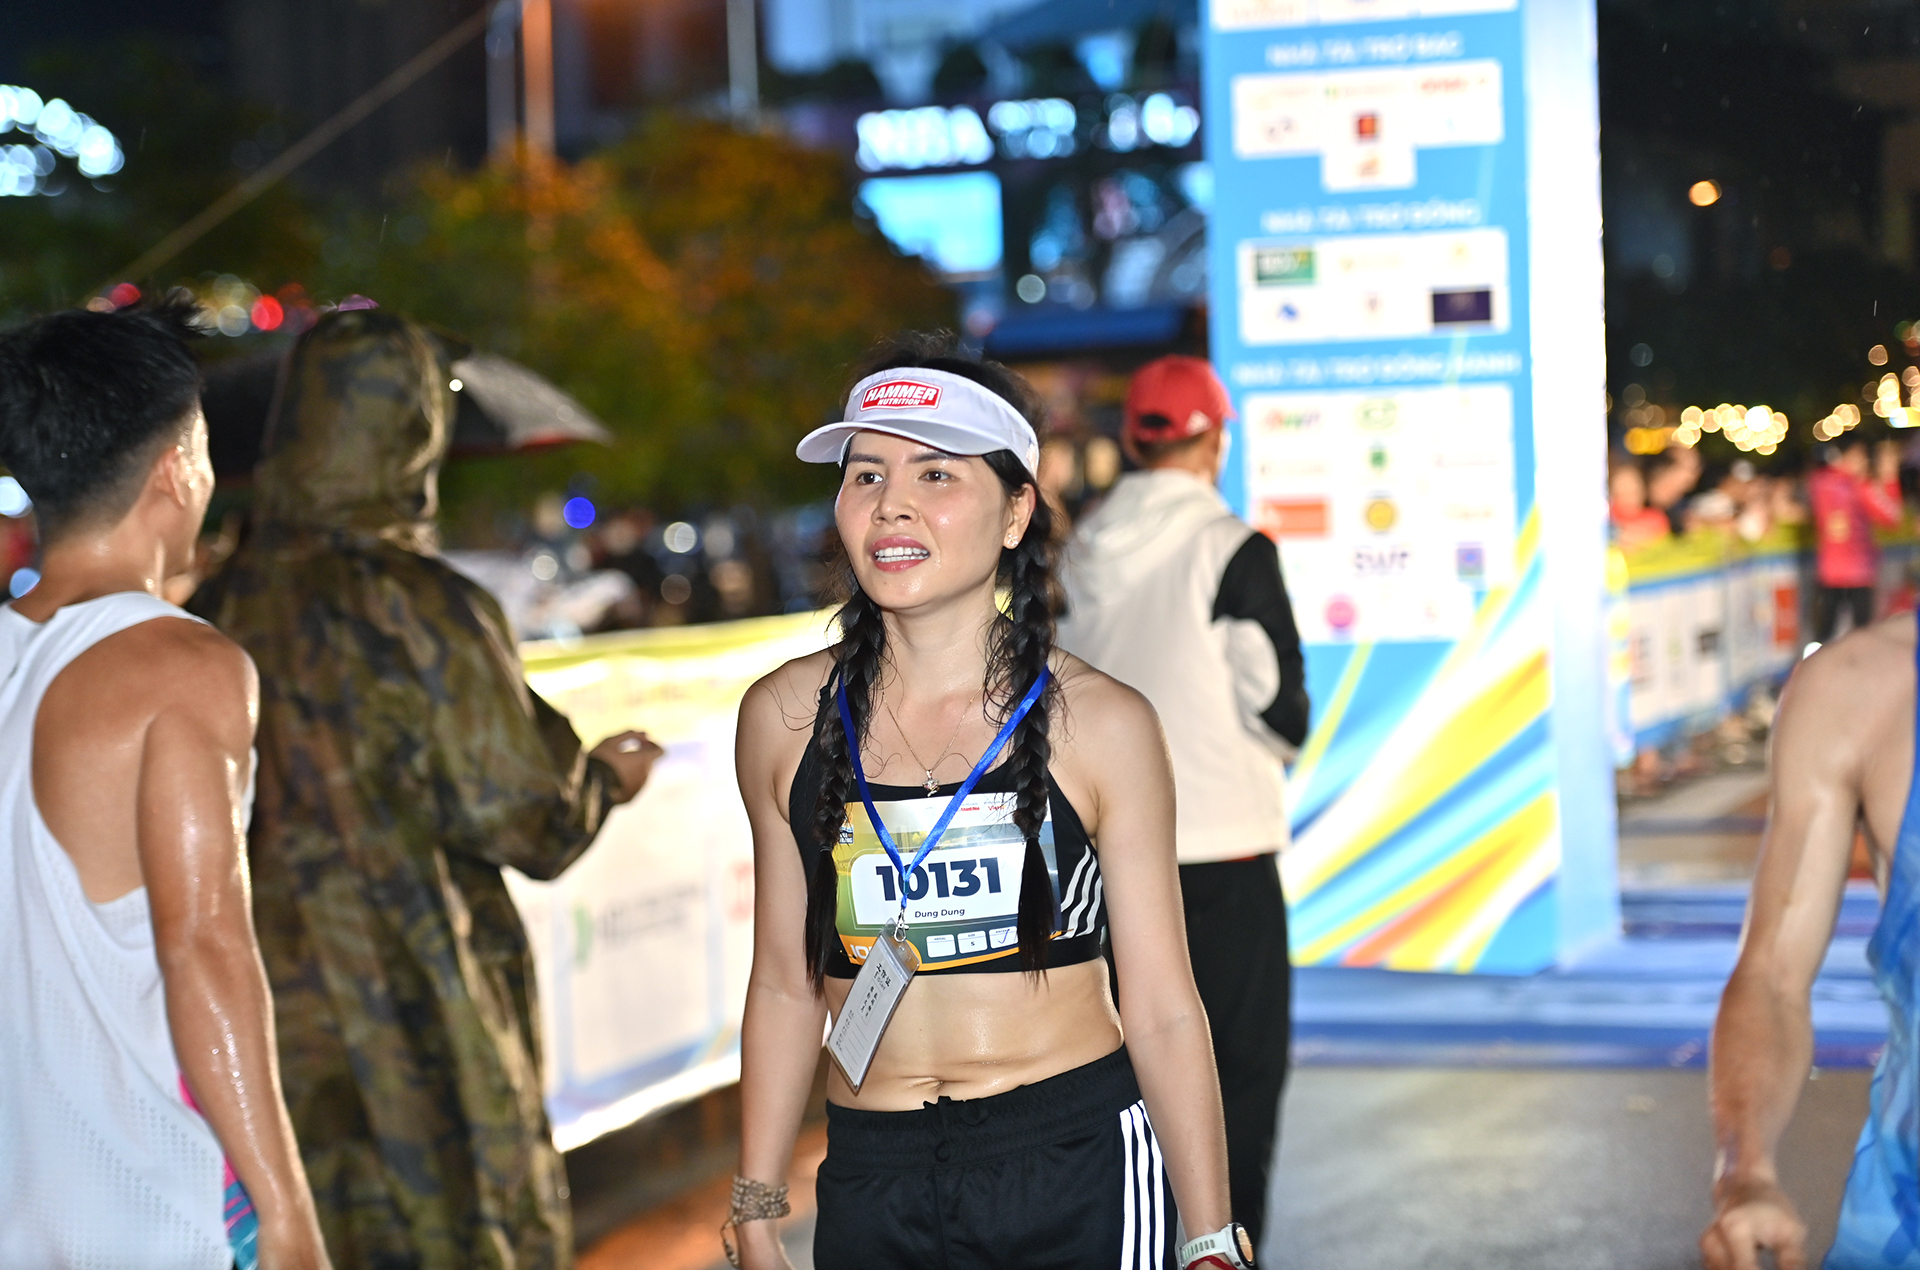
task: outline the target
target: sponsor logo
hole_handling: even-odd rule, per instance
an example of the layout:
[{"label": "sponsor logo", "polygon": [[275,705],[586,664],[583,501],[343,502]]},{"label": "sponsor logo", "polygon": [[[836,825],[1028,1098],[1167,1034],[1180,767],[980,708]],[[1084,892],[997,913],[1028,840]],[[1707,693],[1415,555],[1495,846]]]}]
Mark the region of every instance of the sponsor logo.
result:
[{"label": "sponsor logo", "polygon": [[913,381],[889,381],[869,387],[861,397],[861,410],[901,408],[933,408],[939,403],[940,387]]},{"label": "sponsor logo", "polygon": [[1410,563],[1411,553],[1408,547],[1363,547],[1354,549],[1352,560],[1355,575],[1361,577],[1380,577],[1401,575],[1407,572]]},{"label": "sponsor logo", "polygon": [[1322,498],[1302,498],[1298,499],[1263,499],[1259,508],[1258,527],[1270,537],[1326,537],[1330,531],[1330,511],[1328,501]]},{"label": "sponsor logo", "polygon": [[1464,582],[1482,582],[1486,575],[1486,565],[1484,548],[1479,544],[1457,544],[1455,553],[1457,577]]},{"label": "sponsor logo", "polygon": [[1436,326],[1482,324],[1493,322],[1493,292],[1489,289],[1470,289],[1466,290],[1436,290],[1431,293],[1432,324]]},{"label": "sponsor logo", "polygon": [[1356,423],[1363,429],[1381,431],[1395,427],[1398,422],[1398,403],[1393,397],[1363,401],[1356,410]]},{"label": "sponsor logo", "polygon": [[1364,507],[1364,519],[1370,529],[1383,533],[1392,529],[1398,520],[1398,510],[1393,501],[1384,497],[1377,497],[1370,500]]},{"label": "sponsor logo", "polygon": [[1354,626],[1357,616],[1355,605],[1349,597],[1336,595],[1327,602],[1325,616],[1328,625],[1334,633],[1344,635]]},{"label": "sponsor logo", "polygon": [[1257,286],[1294,285],[1314,282],[1316,277],[1315,250],[1309,246],[1255,248],[1252,254],[1254,281]]}]

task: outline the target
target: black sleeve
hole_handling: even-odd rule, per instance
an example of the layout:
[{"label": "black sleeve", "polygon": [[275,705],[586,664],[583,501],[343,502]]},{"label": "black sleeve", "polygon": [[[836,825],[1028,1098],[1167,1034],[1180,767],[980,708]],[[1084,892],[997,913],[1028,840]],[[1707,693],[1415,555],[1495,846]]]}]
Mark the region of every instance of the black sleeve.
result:
[{"label": "black sleeve", "polygon": [[1310,721],[1310,703],[1306,692],[1300,640],[1282,576],[1277,546],[1267,535],[1254,531],[1238,549],[1225,568],[1213,608],[1212,619],[1252,620],[1260,625],[1272,642],[1279,664],[1279,689],[1274,701],[1261,712],[1261,718],[1277,734],[1294,745],[1304,744]]}]

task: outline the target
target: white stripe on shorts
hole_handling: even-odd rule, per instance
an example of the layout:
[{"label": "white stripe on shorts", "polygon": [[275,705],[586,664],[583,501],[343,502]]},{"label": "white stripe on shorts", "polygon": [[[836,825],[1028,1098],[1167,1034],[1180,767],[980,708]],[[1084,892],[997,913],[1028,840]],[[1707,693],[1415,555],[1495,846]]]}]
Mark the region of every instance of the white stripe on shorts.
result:
[{"label": "white stripe on shorts", "polygon": [[1136,1214],[1138,1210],[1135,1181],[1136,1177],[1135,1163],[1137,1138],[1135,1134],[1133,1116],[1138,1104],[1119,1113],[1121,1135],[1124,1147],[1123,1214],[1122,1247],[1119,1270],[1138,1270]]},{"label": "white stripe on shorts", "polygon": [[1125,1173],[1123,1203],[1123,1239],[1120,1270],[1161,1270],[1161,1250],[1165,1240],[1164,1163],[1143,1099],[1119,1113],[1125,1156]]}]

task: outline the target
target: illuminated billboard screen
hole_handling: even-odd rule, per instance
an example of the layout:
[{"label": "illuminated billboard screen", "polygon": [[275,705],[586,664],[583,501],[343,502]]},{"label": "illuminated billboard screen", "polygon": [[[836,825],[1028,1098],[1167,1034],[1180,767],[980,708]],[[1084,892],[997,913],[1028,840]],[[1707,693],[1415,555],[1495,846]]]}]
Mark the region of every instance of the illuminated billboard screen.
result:
[{"label": "illuminated billboard screen", "polygon": [[970,305],[987,299],[1000,316],[1044,318],[1049,313],[1194,305],[1205,301],[1207,272],[1205,225],[1212,192],[1209,170],[1200,159],[1198,89],[1177,85],[1149,92],[1005,100],[865,112],[828,130],[852,135],[858,167],[873,175],[861,185],[860,202],[881,230],[900,250],[924,257],[948,279],[972,284]]},{"label": "illuminated billboard screen", "polygon": [[931,175],[875,178],[863,181],[858,196],[882,233],[903,253],[919,256],[949,278],[976,277],[996,271],[1001,266],[1003,251],[1001,182],[992,172],[975,171]]}]

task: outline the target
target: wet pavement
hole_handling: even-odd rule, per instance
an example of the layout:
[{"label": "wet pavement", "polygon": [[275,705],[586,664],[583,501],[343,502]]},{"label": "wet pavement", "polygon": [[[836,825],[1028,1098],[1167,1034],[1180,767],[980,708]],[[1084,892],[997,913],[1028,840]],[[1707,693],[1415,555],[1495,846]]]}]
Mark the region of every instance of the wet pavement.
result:
[{"label": "wet pavement", "polygon": [[[1300,1070],[1287,1096],[1270,1231],[1260,1264],[1303,1270],[1676,1270],[1700,1265],[1693,1243],[1711,1214],[1709,1191],[1713,1154],[1704,1072],[1697,1070],[1322,1068]],[[1809,1082],[1782,1151],[1783,1180],[1810,1223],[1816,1249],[1826,1247],[1866,1102],[1868,1072],[1849,1069]]]},{"label": "wet pavement", "polygon": [[1657,797],[1628,801],[1619,812],[1620,885],[1623,891],[1722,884],[1743,885],[1749,880],[1756,847],[1766,814],[1767,782],[1764,771],[1754,766],[1710,773]]}]

